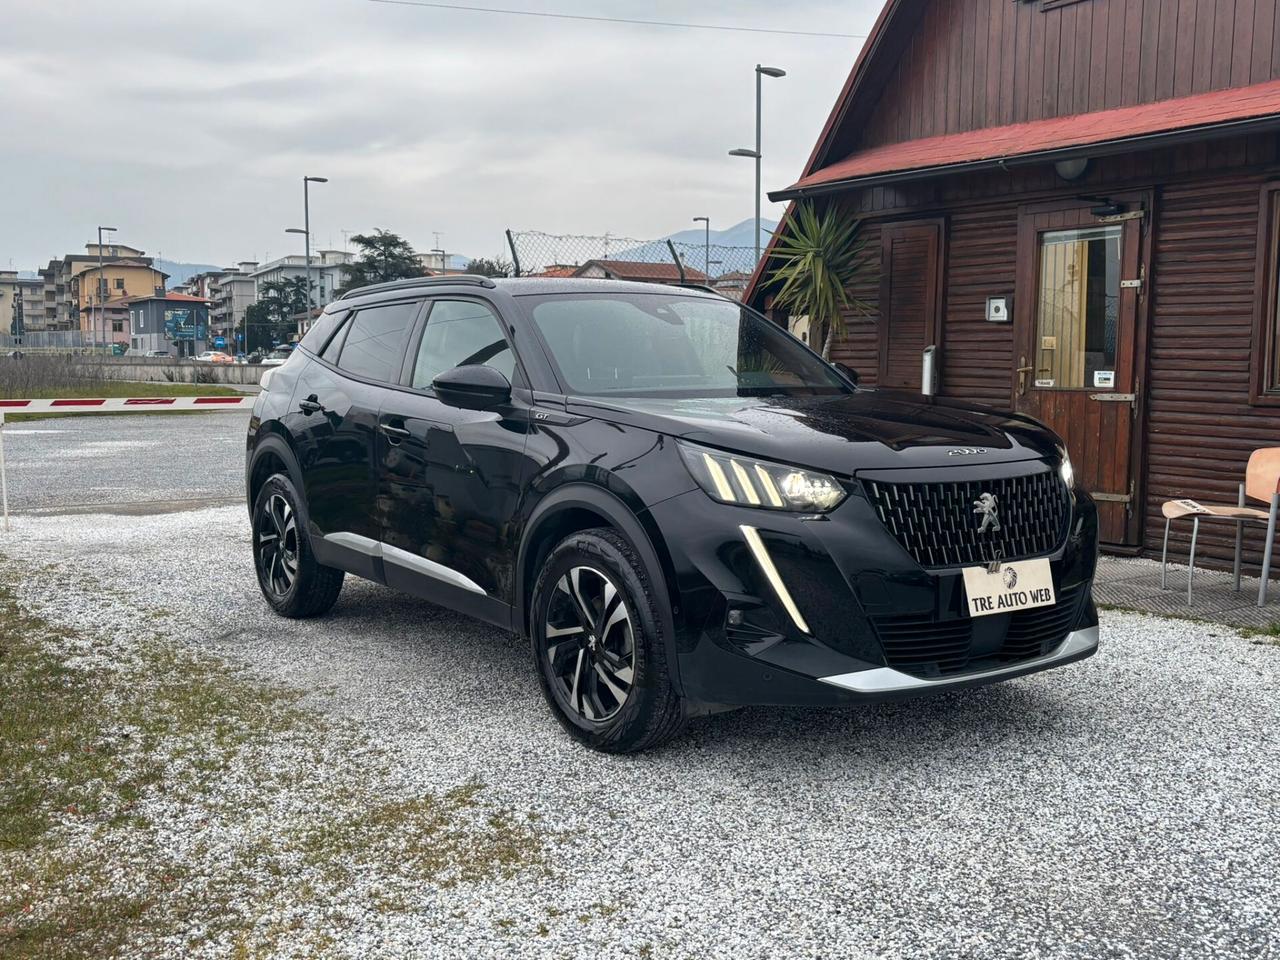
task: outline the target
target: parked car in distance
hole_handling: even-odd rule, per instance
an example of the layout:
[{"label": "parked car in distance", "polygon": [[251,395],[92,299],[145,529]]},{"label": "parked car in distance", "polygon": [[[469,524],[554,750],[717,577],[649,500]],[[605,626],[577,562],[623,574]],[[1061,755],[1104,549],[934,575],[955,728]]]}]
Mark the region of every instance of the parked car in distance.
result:
[{"label": "parked car in distance", "polygon": [[1098,647],[1098,618],[1091,591],[1097,557],[1097,509],[1078,483],[1060,439],[1030,418],[932,397],[865,389],[758,312],[704,290],[602,280],[496,279],[456,276],[399,281],[356,290],[327,306],[288,363],[266,373],[248,430],[246,476],[256,574],[266,602],[284,617],[315,617],[333,607],[347,573],[411,592],[526,637],[546,702],[568,733],[599,750],[628,753],[674,737],[688,717],[749,705],[840,705],[932,694],[1001,681],[1087,658]]},{"label": "parked car in distance", "polygon": [[292,352],[291,350],[276,349],[263,358],[261,362],[263,366],[278,366],[284,364],[289,358]]},{"label": "parked car in distance", "polygon": [[219,351],[205,351],[192,358],[198,362],[225,363],[234,363],[233,358],[227,354]]},{"label": "parked car in distance", "polygon": [[168,358],[172,357],[171,351],[162,350],[149,350],[141,353],[142,356],[150,358]]}]

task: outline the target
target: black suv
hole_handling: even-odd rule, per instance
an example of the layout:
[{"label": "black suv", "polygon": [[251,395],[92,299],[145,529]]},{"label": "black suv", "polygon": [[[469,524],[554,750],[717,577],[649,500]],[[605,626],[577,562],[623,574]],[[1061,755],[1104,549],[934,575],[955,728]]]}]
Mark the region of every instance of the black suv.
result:
[{"label": "black suv", "polygon": [[248,434],[247,485],[257,577],[268,603],[284,617],[314,617],[334,605],[346,572],[407,591],[527,637],[547,701],[568,731],[599,750],[635,751],[671,738],[689,716],[750,704],[839,704],[915,695],[1002,680],[1090,656],[1099,642],[1091,585],[1096,563],[1096,509],[1076,484],[1061,441],[1033,420],[922,396],[860,389],[854,372],[830,365],[765,317],[705,290],[611,281],[458,277],[400,281],[356,290],[328,306],[286,363],[265,375]]}]

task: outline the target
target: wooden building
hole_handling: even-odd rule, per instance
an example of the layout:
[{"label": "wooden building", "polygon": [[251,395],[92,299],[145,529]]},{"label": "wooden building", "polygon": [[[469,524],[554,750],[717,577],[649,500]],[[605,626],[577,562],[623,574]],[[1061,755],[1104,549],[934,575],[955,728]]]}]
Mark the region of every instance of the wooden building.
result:
[{"label": "wooden building", "polygon": [[[1117,552],[1158,551],[1163,533],[1162,501],[1182,497],[1233,503],[1251,450],[1280,443],[1280,354],[1277,350],[1277,239],[1280,223],[1280,0],[888,0],[847,81],[798,183],[769,196],[832,206],[861,221],[873,261],[856,293],[875,307],[870,317],[852,317],[832,356],[859,370],[866,384],[920,390],[922,348],[935,344],[941,361],[938,394],[1023,411],[1044,420],[1065,438],[1082,479],[1099,500],[1104,541]],[[1204,541],[1211,557],[1229,560],[1234,530],[1215,524]],[[747,296],[759,306],[769,306],[769,276],[763,267]],[[1246,558],[1256,564],[1262,536],[1252,535]]]}]

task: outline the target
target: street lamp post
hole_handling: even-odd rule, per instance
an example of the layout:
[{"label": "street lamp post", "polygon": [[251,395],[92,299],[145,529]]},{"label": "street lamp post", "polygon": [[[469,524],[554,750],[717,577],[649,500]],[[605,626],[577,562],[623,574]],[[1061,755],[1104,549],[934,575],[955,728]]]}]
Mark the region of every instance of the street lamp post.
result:
[{"label": "street lamp post", "polygon": [[756,83],[756,109],[755,150],[737,149],[730,151],[730,156],[747,157],[755,159],[755,262],[759,263],[761,252],[760,248],[762,172],[761,168],[762,152],[762,78],[766,76],[773,78],[780,78],[786,76],[786,72],[780,68],[761,65],[757,64],[755,69]]},{"label": "street lamp post", "polygon": [[312,293],[312,263],[310,245],[309,205],[309,183],[313,182],[320,183],[327,183],[329,179],[322,177],[303,176],[304,190],[304,231],[306,235],[305,242],[306,275],[307,285],[307,324],[309,328],[314,305]]},{"label": "street lamp post", "polygon": [[710,221],[709,217],[703,216],[693,218],[693,222],[703,222],[705,226],[704,259],[704,272],[707,283],[710,283],[710,258],[709,254],[710,242]]},{"label": "street lamp post", "polygon": [[97,294],[98,306],[97,317],[93,324],[93,331],[94,345],[98,346],[98,327],[101,323],[103,329],[103,335],[105,340],[105,321],[103,311],[103,283],[104,279],[103,264],[103,232],[111,233],[118,231],[115,227],[97,226],[97,233],[98,240],[97,255],[98,263]]}]

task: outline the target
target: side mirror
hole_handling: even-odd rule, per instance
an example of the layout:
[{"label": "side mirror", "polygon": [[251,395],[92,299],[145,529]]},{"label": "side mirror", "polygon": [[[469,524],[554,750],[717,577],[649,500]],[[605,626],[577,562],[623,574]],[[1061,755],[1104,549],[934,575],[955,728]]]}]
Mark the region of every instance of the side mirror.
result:
[{"label": "side mirror", "polygon": [[481,410],[491,409],[509,402],[511,395],[511,384],[505,375],[492,367],[479,364],[469,364],[446,370],[435,378],[432,385],[440,400],[448,405],[466,409]]},{"label": "side mirror", "polygon": [[844,363],[840,362],[836,362],[832,365],[838,370],[849,380],[856,386],[859,384],[860,376],[856,370]]}]

